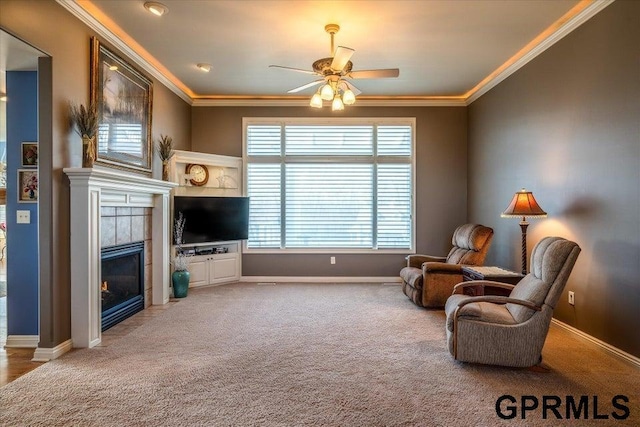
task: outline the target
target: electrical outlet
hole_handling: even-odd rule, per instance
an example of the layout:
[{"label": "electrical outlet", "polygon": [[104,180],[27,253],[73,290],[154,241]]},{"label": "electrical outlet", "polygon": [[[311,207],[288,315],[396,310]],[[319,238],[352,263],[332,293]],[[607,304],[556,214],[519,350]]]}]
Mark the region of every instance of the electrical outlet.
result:
[{"label": "electrical outlet", "polygon": [[335,265],[336,263],[336,259],[333,255],[331,258],[330,256],[330,263],[331,265]]},{"label": "electrical outlet", "polygon": [[568,303],[571,305],[575,305],[575,296],[573,291],[569,291],[568,294]]},{"label": "electrical outlet", "polygon": [[17,210],[16,212],[17,216],[16,221],[17,224],[29,224],[30,222],[30,211],[28,210]]}]

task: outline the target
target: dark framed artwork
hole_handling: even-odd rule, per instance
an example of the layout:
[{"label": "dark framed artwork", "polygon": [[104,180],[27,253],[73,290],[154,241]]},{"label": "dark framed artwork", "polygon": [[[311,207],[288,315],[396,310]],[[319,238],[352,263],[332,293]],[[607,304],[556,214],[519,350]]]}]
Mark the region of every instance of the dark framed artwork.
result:
[{"label": "dark framed artwork", "polygon": [[96,157],[96,163],[122,169],[134,170],[150,175],[152,170],[152,142],[151,131],[152,109],[152,82],[140,72],[99,42],[94,36],[91,40],[91,102],[96,104],[98,115],[98,131]]},{"label": "dark framed artwork", "polygon": [[23,203],[34,203],[38,201],[38,171],[35,169],[17,169],[18,177],[18,202]]},{"label": "dark framed artwork", "polygon": [[21,147],[21,167],[37,167],[38,163],[38,142],[22,142]]}]

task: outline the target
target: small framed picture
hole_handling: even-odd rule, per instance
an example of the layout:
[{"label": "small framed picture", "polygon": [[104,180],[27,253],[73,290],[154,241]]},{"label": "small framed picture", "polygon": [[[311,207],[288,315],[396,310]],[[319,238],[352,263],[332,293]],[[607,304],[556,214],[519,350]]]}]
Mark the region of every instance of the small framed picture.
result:
[{"label": "small framed picture", "polygon": [[37,167],[38,163],[38,144],[35,142],[23,142],[22,145],[21,155],[22,160],[21,165],[23,167]]},{"label": "small framed picture", "polygon": [[29,169],[18,169],[18,202],[25,203],[34,203],[38,201],[38,174],[37,170]]}]

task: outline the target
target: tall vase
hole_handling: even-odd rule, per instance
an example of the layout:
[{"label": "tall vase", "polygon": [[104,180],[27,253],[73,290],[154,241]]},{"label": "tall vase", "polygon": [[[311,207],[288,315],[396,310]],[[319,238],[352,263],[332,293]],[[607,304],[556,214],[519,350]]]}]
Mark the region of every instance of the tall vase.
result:
[{"label": "tall vase", "polygon": [[183,298],[187,296],[190,278],[190,273],[187,271],[174,271],[172,275],[173,293],[175,298]]},{"label": "tall vase", "polygon": [[169,164],[168,160],[163,160],[162,163],[162,180],[165,181],[169,181]]},{"label": "tall vase", "polygon": [[96,153],[95,144],[96,136],[90,137],[83,134],[82,139],[83,154],[82,165],[83,168],[92,168],[94,164],[96,157]]}]

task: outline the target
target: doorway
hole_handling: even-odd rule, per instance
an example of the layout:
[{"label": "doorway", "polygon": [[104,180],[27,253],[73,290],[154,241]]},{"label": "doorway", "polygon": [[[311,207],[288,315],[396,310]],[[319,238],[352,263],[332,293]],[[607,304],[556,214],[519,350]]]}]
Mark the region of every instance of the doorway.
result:
[{"label": "doorway", "polygon": [[[24,294],[25,287],[21,286],[12,298],[12,284],[22,283],[21,271],[27,270],[19,252],[13,254],[9,245],[17,241],[15,249],[19,249],[26,244],[37,248],[38,244],[37,223],[38,213],[38,203],[22,203],[19,190],[21,177],[37,175],[39,167],[30,155],[26,162],[22,157],[23,145],[32,141],[38,143],[38,120],[28,121],[14,119],[22,115],[22,108],[26,100],[36,104],[34,115],[38,116],[37,105],[37,84],[38,62],[43,53],[5,31],[0,29],[0,351],[12,345],[12,335],[17,346],[38,344],[38,285],[37,280],[38,268],[30,268],[35,280],[27,280],[28,293]],[[17,211],[30,214],[30,223],[16,227]],[[26,319],[20,312],[23,307],[30,308],[36,307]],[[27,229],[30,233],[28,241],[21,234]],[[19,281],[12,279],[12,271],[17,272]],[[27,81],[30,90],[24,91],[23,81]],[[24,300],[35,300],[33,304],[24,305]],[[32,337],[26,344],[23,338],[28,336]],[[21,128],[29,128],[29,133],[25,134]],[[28,75],[27,80],[23,79],[21,75]]]}]

